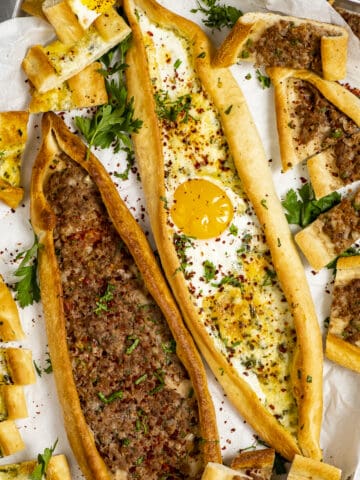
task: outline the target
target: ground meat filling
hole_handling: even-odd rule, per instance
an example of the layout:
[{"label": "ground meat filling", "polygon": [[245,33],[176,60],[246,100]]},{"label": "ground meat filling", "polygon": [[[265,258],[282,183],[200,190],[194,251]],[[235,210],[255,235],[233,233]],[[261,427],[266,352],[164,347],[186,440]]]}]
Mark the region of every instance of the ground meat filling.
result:
[{"label": "ground meat filling", "polygon": [[281,20],[267,28],[258,40],[254,41],[248,40],[241,54],[242,59],[248,57],[250,53],[256,53],[256,65],[276,66],[300,69],[308,69],[320,73],[322,72],[321,57],[321,36],[334,36],[334,33],[326,29],[305,23],[297,25],[290,21]]},{"label": "ground meat filling", "polygon": [[346,184],[351,183],[360,179],[360,132],[348,137],[341,138],[339,142],[337,142],[334,148],[336,166],[337,166],[340,176]]},{"label": "ground meat filling", "polygon": [[357,13],[346,10],[341,8],[335,7],[335,8],[348,24],[352,30],[355,35],[360,39],[360,13]]},{"label": "ground meat filling", "polygon": [[348,198],[343,199],[339,204],[327,212],[319,216],[323,223],[322,230],[330,239],[334,246],[336,254],[339,254],[351,246],[360,236],[360,190],[352,199]]},{"label": "ground meat filling", "polygon": [[98,190],[86,172],[63,154],[61,160],[67,167],[53,172],[45,188],[47,198],[56,214],[57,222],[54,234],[56,252],[62,277],[68,346],[73,366],[73,372],[81,404],[86,421],[94,433],[97,449],[114,476],[117,469],[127,470],[129,478],[159,479],[200,478],[201,461],[198,412],[197,403],[187,373],[175,353],[175,344],[166,322],[144,285],[140,274],[133,260],[110,221],[102,203]]},{"label": "ground meat filling", "polygon": [[300,128],[298,140],[300,144],[305,145],[315,138],[320,138],[321,147],[324,148],[334,145],[342,138],[355,133],[359,130],[355,122],[339,110],[332,104],[312,85],[308,82],[304,81],[299,81],[295,83],[297,98],[295,109],[295,114],[299,122]]},{"label": "ground meat filling", "polygon": [[354,279],[344,285],[339,285],[335,286],[333,294],[332,315],[336,318],[340,318],[346,325],[342,333],[342,338],[348,342],[357,346],[360,347],[360,279]]}]

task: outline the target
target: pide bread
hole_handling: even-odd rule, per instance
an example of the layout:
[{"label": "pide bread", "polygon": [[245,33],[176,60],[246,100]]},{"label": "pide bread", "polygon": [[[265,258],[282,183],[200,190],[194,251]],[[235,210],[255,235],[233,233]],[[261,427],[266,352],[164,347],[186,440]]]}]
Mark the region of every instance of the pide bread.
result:
[{"label": "pide bread", "polygon": [[9,348],[0,348],[0,384],[8,384],[27,385],[35,383],[35,374],[32,359],[32,354],[31,350],[20,348]]},{"label": "pide bread", "polygon": [[298,452],[315,458],[322,458],[318,442],[322,412],[322,345],[316,316],[301,263],[274,187],[261,142],[243,96],[229,70],[212,68],[210,63],[213,51],[208,39],[196,25],[172,13],[151,0],[127,1],[123,4],[133,32],[133,42],[127,58],[127,82],[130,96],[134,97],[135,112],[144,122],[141,129],[133,138],[153,234],[165,273],[191,332],[207,362],[232,403],[265,442],[290,460]]},{"label": "pide bread", "polygon": [[0,112],[0,200],[4,202],[12,208],[16,208],[19,204],[23,197],[23,189],[21,186],[21,162],[27,139],[27,127],[29,115],[26,111],[11,111],[9,112]]},{"label": "pide bread", "polygon": [[299,455],[296,455],[293,461],[287,477],[288,480],[341,480],[341,470],[331,465],[312,459],[303,457]]},{"label": "pide bread", "polygon": [[0,423],[0,453],[2,457],[8,456],[13,454],[24,449],[25,445],[23,441],[15,423],[13,420],[6,420],[1,422]]},{"label": "pide bread", "polygon": [[[37,460],[29,460],[24,462],[1,465],[0,468],[0,480],[10,480],[15,478],[18,480],[28,480],[33,472],[37,465]],[[65,455],[60,454],[58,455],[53,455],[49,460],[46,471],[46,480],[71,480],[71,474],[68,462]]]},{"label": "pide bread", "polygon": [[45,19],[45,16],[42,9],[42,5],[44,0],[23,0],[21,4],[21,10],[26,13],[30,15],[40,17]]},{"label": "pide bread", "polygon": [[331,262],[339,255],[350,247],[360,236],[360,222],[359,220],[360,190],[355,193],[342,199],[341,202],[324,213],[320,214],[316,220],[295,235],[295,240],[304,254],[311,266],[316,270],[320,270]]},{"label": "pide bread", "polygon": [[230,465],[232,469],[243,471],[252,478],[259,480],[271,480],[275,458],[275,449],[265,448],[253,451],[245,451],[238,454],[232,461]]},{"label": "pide bread", "polygon": [[323,79],[314,73],[306,70],[297,70],[278,67],[266,68],[274,87],[275,105],[277,126],[282,165],[284,171],[335,144],[341,139],[349,136],[359,130],[360,124],[360,99],[345,87],[336,82],[331,82]]},{"label": "pide bread", "polygon": [[114,5],[115,0],[102,0],[101,2],[94,0],[44,0],[42,4],[42,11],[49,22],[55,29],[58,39],[65,44],[72,44],[81,39],[85,32],[96,19]]},{"label": "pide bread", "polygon": [[346,74],[346,68],[348,33],[343,27],[316,21],[289,16],[284,16],[272,13],[249,12],[240,17],[223,43],[215,54],[213,63],[214,67],[227,67],[240,61],[250,61],[259,66],[263,65],[269,67],[281,67],[311,70],[316,72],[328,80],[338,80],[344,78]]},{"label": "pide bread", "polygon": [[43,142],[33,168],[31,195],[31,214],[32,224],[42,246],[39,250],[39,276],[50,355],[69,441],[85,477],[90,479],[139,478],[156,479],[163,475],[199,478],[207,461],[221,462],[215,415],[200,357],[182,320],[144,234],[119,196],[113,182],[103,167],[76,135],[71,133],[61,119],[53,113],[45,113],[42,122]]},{"label": "pide bread", "polygon": [[0,276],[0,341],[4,342],[16,340],[20,340],[24,338],[24,334],[21,323],[17,306],[9,289],[8,288],[1,275]]},{"label": "pide bread", "polygon": [[360,373],[360,344],[358,303],[356,299],[359,298],[360,272],[360,256],[351,256],[347,257],[342,257],[337,260],[335,281],[333,290],[328,331],[326,339],[326,345],[325,354],[331,360],[345,367]]},{"label": "pide bread", "polygon": [[35,88],[42,93],[57,87],[70,78],[77,74],[123,40],[130,34],[130,30],[122,17],[118,14],[114,8],[110,8],[107,12],[99,16],[87,30],[85,34],[76,43],[69,45],[64,44],[58,40],[54,41],[47,46],[35,45],[30,48],[22,62],[22,68]]},{"label": "pide bread", "polygon": [[311,183],[316,197],[320,198],[333,192],[360,179],[359,163],[360,149],[360,130],[348,136],[342,136],[336,144],[332,146],[312,157],[307,162],[307,166]]},{"label": "pide bread", "polygon": [[39,92],[33,88],[31,90],[31,100],[29,104],[29,113],[37,113],[49,111],[56,111],[69,110],[77,108],[92,107],[107,103],[108,97],[104,77],[99,71],[101,64],[100,62],[94,62],[76,75],[70,78],[59,86],[44,93]]},{"label": "pide bread", "polygon": [[335,5],[334,7],[337,12],[341,15],[348,24],[351,29],[356,36],[360,39],[360,12],[352,10]]}]

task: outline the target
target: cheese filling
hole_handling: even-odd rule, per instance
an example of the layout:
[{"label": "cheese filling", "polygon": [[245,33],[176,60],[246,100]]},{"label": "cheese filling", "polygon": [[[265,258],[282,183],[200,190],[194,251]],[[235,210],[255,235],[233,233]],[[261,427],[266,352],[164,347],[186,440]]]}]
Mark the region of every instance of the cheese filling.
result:
[{"label": "cheese filling", "polygon": [[[265,407],[289,431],[296,435],[297,427],[297,406],[292,392],[291,369],[296,337],[291,312],[278,282],[262,230],[237,174],[220,122],[218,112],[202,87],[195,71],[190,42],[185,39],[151,22],[142,11],[137,10],[139,21],[147,54],[163,145],[165,189],[164,207],[167,212],[168,235],[176,250],[180,265],[175,274],[182,274],[191,300],[212,342],[225,359],[253,389]],[[232,203],[233,215],[227,228],[221,233],[205,239],[184,231],[171,214],[174,208],[174,195],[177,188],[191,179],[207,180],[223,190]],[[207,216],[213,215],[210,208]],[[175,204],[179,209],[179,200]]]}]

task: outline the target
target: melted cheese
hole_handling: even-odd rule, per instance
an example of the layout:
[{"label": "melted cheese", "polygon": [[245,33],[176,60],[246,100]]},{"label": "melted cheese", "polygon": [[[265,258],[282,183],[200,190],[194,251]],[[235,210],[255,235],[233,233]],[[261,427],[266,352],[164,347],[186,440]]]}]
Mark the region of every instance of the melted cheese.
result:
[{"label": "melted cheese", "polygon": [[[203,90],[194,69],[194,60],[189,53],[191,49],[187,41],[174,33],[149,22],[148,18],[139,11],[140,23],[147,52],[151,77],[157,102],[166,94],[175,106],[181,97],[188,96],[192,104],[186,113],[180,113],[177,119],[160,118],[164,160],[168,234],[176,249],[184,279],[192,302],[212,342],[243,379],[252,387],[265,407],[289,431],[295,434],[297,430],[297,407],[293,396],[291,379],[292,357],[296,340],[292,316],[275,274],[262,229],[244,192],[222,130],[217,111]],[[215,238],[207,239],[187,237],[170,215],[177,187],[190,179],[205,179],[218,185],[232,202],[233,217],[228,228]]]}]

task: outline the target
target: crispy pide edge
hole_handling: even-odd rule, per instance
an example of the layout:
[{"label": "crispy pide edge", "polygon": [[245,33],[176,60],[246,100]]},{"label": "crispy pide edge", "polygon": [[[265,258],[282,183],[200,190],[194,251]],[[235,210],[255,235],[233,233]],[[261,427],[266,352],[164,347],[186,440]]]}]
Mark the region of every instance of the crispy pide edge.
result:
[{"label": "crispy pide edge", "polygon": [[20,320],[19,312],[16,303],[13,298],[10,291],[7,286],[0,274],[0,341],[22,340],[25,336]]},{"label": "crispy pide edge", "polygon": [[[294,92],[289,92],[287,83],[289,79],[293,78],[303,80],[308,82],[318,89],[320,93],[336,107],[350,118],[360,127],[360,99],[346,88],[338,83],[325,80],[314,73],[307,70],[298,70],[279,67],[272,67],[266,69],[269,76],[274,87],[274,96],[277,126],[282,165],[283,170],[285,171],[306,159],[301,157],[297,150],[297,145],[293,130],[289,125],[292,120],[290,113],[291,109],[289,104],[291,94]],[[308,156],[313,155],[318,152],[314,152]]]},{"label": "crispy pide edge", "polygon": [[[326,339],[325,353],[326,357],[342,366],[360,373],[360,348],[355,345],[349,343],[335,334],[328,332]],[[351,256],[349,257],[343,257],[338,259],[336,267],[335,285],[341,284],[344,285],[350,280],[354,278],[360,278],[360,256]],[[330,321],[329,328],[335,319],[332,317],[332,313],[330,310]]]},{"label": "crispy pide edge", "polygon": [[[226,392],[229,399],[242,415],[268,444],[272,446],[286,458],[292,459],[295,453],[301,453],[316,458],[322,458],[319,445],[322,411],[322,346],[319,325],[301,261],[294,246],[291,234],[280,203],[275,191],[270,170],[256,129],[243,96],[229,69],[212,69],[210,63],[212,48],[207,37],[197,25],[173,14],[151,0],[125,0],[124,7],[133,31],[133,45],[129,52],[127,73],[129,95],[135,97],[135,112],[144,122],[142,128],[133,138],[153,233],[167,278],[177,299],[189,328],[207,362]],[[236,166],[248,196],[254,207],[265,233],[279,279],[293,313],[298,342],[295,354],[292,377],[299,405],[299,423],[298,438],[294,439],[262,405],[254,392],[214,348],[197,316],[197,312],[189,300],[187,288],[180,274],[174,275],[179,266],[179,261],[166,230],[166,213],[161,199],[165,196],[162,147],[151,82],[149,77],[145,51],[135,12],[137,6],[141,7],[154,22],[172,29],[181,36],[189,39],[194,51],[195,65],[203,86],[214,102],[221,116],[222,124]],[[242,133],[238,134],[238,125],[243,125]],[[267,208],[262,205],[262,200],[266,200]],[[233,108],[228,112],[229,104]],[[311,377],[312,382],[305,381]]]},{"label": "crispy pide edge", "polygon": [[296,455],[290,469],[288,476],[288,480],[341,480],[341,470],[331,465],[322,462]]},{"label": "crispy pide edge", "polygon": [[290,16],[280,15],[272,13],[249,12],[239,18],[215,54],[213,62],[213,67],[228,67],[241,60],[254,62],[255,58],[255,54],[251,55],[247,58],[241,58],[241,52],[249,38],[258,39],[266,29],[282,20],[293,22],[295,25],[306,24],[312,25],[320,27],[325,27],[329,30],[333,30],[335,36],[321,36],[321,58],[323,74],[321,75],[328,80],[339,80],[345,78],[346,72],[348,34],[345,28],[339,26],[317,21]]},{"label": "crispy pide edge", "polygon": [[62,120],[53,113],[44,114],[42,123],[43,141],[34,165],[31,186],[31,214],[32,224],[42,246],[39,253],[39,275],[49,348],[59,397],[62,407],[65,425],[69,439],[82,471],[87,478],[104,480],[112,478],[95,447],[93,436],[89,430],[82,413],[72,374],[72,370],[66,342],[65,321],[60,275],[56,258],[53,239],[53,231],[56,219],[44,196],[43,187],[49,173],[48,168],[54,156],[62,151],[85,169],[99,188],[103,200],[114,226],[132,254],[150,293],[161,309],[169,325],[177,345],[177,354],[190,375],[198,402],[202,438],[204,438],[203,446],[204,462],[221,460],[216,420],[213,404],[208,390],[206,374],[199,355],[181,317],[144,234],[119,196],[115,186],[99,160],[93,154],[86,160],[87,148],[78,137],[70,132]]},{"label": "crispy pide edge", "polygon": [[18,430],[14,421],[12,420],[6,420],[0,423],[0,454],[3,456],[7,456],[22,450],[25,448],[25,445]]},{"label": "crispy pide edge", "polygon": [[[62,454],[51,456],[49,461],[48,466],[46,473],[46,480],[71,480],[71,475],[68,463],[66,457]],[[0,466],[1,479],[5,480],[9,480],[14,478],[14,471],[16,471],[18,475],[23,475],[32,473],[37,464],[37,460],[31,460],[13,464],[8,464]],[[9,471],[9,476],[5,475]]]}]

